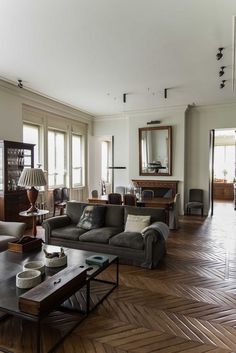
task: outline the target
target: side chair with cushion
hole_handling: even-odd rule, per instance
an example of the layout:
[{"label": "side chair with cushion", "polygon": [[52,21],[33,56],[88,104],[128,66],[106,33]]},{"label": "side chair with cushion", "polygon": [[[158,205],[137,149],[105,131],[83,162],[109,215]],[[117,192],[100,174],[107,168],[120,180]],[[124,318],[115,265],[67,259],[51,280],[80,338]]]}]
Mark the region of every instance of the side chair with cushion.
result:
[{"label": "side chair with cushion", "polygon": [[141,194],[142,199],[150,199],[154,198],[154,191],[152,190],[143,190]]},{"label": "side chair with cushion", "polygon": [[125,195],[125,190],[126,190],[125,186],[117,186],[115,189],[115,193],[118,193],[123,195],[124,193]]},{"label": "side chair with cushion", "polygon": [[189,192],[189,201],[186,206],[187,210],[187,215],[190,215],[192,209],[201,209],[201,216],[203,216],[203,211],[204,207],[203,200],[203,190],[201,189],[190,189]]},{"label": "side chair with cushion", "polygon": [[20,239],[23,235],[26,228],[26,224],[22,222],[8,222],[0,221],[0,253],[8,248],[8,242],[14,242]]},{"label": "side chair with cushion", "polygon": [[108,204],[112,204],[121,205],[122,203],[122,199],[121,194],[117,193],[109,193],[108,196]]},{"label": "side chair with cushion", "polygon": [[92,198],[98,198],[98,190],[92,190],[91,193]]},{"label": "side chair with cushion", "polygon": [[123,204],[126,205],[132,206],[136,206],[136,196],[132,194],[124,194],[123,197]]}]

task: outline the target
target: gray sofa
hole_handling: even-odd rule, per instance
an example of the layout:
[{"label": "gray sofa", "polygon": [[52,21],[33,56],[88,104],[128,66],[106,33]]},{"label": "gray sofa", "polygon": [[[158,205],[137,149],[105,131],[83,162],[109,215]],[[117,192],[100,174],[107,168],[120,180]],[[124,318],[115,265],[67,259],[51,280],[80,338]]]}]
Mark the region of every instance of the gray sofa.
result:
[{"label": "gray sofa", "polygon": [[45,230],[45,240],[47,244],[69,247],[84,250],[101,253],[107,253],[119,256],[120,262],[124,264],[130,264],[140,266],[146,268],[155,268],[165,253],[166,251],[165,240],[161,232],[151,228],[146,230],[144,236],[140,233],[136,232],[124,232],[124,227],[128,214],[139,215],[150,215],[152,225],[156,222],[165,222],[165,210],[156,208],[143,208],[128,206],[106,205],[104,226],[100,228],[94,229],[87,231],[77,226],[78,222],[87,203],[83,203],[72,201],[68,201],[66,209],[66,214],[61,216],[51,218],[44,221],[42,225]]}]

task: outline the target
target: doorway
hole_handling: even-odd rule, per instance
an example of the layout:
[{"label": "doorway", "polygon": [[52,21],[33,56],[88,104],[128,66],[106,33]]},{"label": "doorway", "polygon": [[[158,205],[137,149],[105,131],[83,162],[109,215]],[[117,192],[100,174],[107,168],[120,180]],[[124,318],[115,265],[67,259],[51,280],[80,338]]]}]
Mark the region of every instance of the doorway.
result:
[{"label": "doorway", "polygon": [[221,212],[226,206],[234,208],[233,199],[234,201],[234,185],[236,174],[236,133],[235,129],[216,129],[211,132],[211,137],[213,134],[214,139],[211,139],[211,147],[212,151],[210,151],[211,159],[211,163],[210,167],[211,173],[211,190],[210,194],[211,198],[211,216],[214,213],[220,214]]}]

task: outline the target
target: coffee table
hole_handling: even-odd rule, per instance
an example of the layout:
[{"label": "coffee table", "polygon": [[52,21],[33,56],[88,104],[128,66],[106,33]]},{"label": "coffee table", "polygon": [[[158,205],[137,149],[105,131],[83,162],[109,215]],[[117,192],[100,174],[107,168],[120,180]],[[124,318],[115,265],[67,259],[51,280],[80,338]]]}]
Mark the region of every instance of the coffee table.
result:
[{"label": "coffee table", "polygon": [[[68,267],[74,268],[77,267],[86,270],[86,274],[85,281],[76,283],[69,280],[70,290],[70,294],[61,291],[53,303],[50,302],[50,310],[41,311],[39,314],[35,315],[21,311],[19,307],[19,297],[28,291],[17,288],[15,284],[15,277],[17,273],[22,271],[23,264],[29,261],[40,260],[44,259],[44,251],[38,250],[28,253],[15,253],[8,250],[4,252],[0,253],[0,312],[16,317],[36,323],[36,353],[42,353],[42,339],[41,335],[43,326],[52,324],[47,322],[49,313],[55,310],[63,315],[67,314],[71,316],[73,324],[70,328],[47,352],[53,352],[69,333],[87,317],[89,313],[97,307],[119,284],[119,260],[117,256],[104,254],[108,259],[108,263],[100,266],[88,266],[85,261],[87,257],[96,254],[91,252],[75,249],[63,248],[68,258],[67,265],[61,268],[46,268],[45,279],[58,277],[58,273],[60,270],[63,278],[63,269],[65,269],[64,273],[68,272]],[[113,264],[115,265],[114,280],[107,280],[100,278],[105,270]],[[48,252],[58,251],[58,247],[46,245],[46,248]],[[99,288],[101,288],[101,292],[99,295]],[[95,295],[92,293],[95,289]]]}]

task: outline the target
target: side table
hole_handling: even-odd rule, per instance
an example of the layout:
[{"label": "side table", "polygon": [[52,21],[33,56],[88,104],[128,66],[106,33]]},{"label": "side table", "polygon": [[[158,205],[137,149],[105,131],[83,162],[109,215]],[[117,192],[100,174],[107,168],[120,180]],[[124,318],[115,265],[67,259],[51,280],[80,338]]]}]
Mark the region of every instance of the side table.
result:
[{"label": "side table", "polygon": [[37,231],[36,224],[36,220],[38,216],[42,216],[48,214],[49,212],[49,210],[40,210],[40,209],[36,212],[30,212],[28,213],[27,211],[23,211],[19,213],[20,216],[25,217],[32,217],[33,221],[33,236],[36,237]]}]

